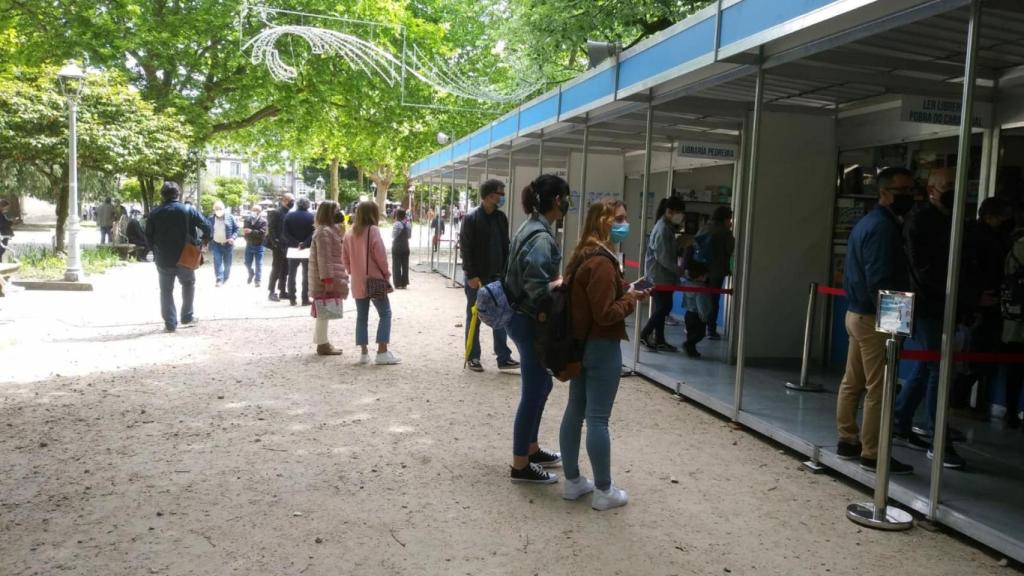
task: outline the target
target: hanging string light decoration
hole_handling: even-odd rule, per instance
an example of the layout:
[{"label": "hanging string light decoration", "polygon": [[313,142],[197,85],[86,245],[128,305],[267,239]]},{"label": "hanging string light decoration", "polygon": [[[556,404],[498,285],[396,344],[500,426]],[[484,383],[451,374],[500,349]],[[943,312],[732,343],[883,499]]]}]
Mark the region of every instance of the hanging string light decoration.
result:
[{"label": "hanging string light decoration", "polygon": [[511,91],[498,89],[476,78],[468,77],[441,60],[427,57],[414,45],[407,48],[404,27],[394,26],[402,35],[403,51],[401,59],[378,45],[346,32],[305,25],[277,25],[272,22],[272,16],[279,13],[314,17],[372,26],[379,24],[336,17],[319,16],[262,6],[244,4],[239,16],[239,28],[243,28],[246,15],[254,11],[266,27],[242,46],[243,51],[250,50],[250,60],[255,65],[265,65],[274,79],[291,83],[299,76],[293,60],[290,64],[284,60],[278,47],[282,40],[298,38],[307,44],[312,55],[333,56],[339,58],[351,68],[382,79],[391,87],[404,82],[407,75],[449,94],[473,100],[500,103],[519,102],[543,86],[543,80],[523,81]]}]

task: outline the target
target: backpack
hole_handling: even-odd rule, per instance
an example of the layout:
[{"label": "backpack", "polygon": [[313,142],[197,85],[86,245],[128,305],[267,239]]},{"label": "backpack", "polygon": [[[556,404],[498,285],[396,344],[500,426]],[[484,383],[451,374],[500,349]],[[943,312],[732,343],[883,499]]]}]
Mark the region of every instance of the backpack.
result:
[{"label": "backpack", "polygon": [[[489,283],[478,290],[476,305],[479,319],[493,329],[502,329],[506,328],[515,312],[515,299],[506,286],[503,279]],[[536,230],[527,236],[517,250],[516,259],[518,259],[518,251],[528,244],[533,237],[546,230]]]},{"label": "backpack", "polygon": [[598,251],[579,262],[567,281],[550,292],[551,303],[547,314],[539,316],[536,323],[536,336],[535,345],[542,364],[556,379],[565,382],[577,376],[581,371],[585,340],[574,338],[571,297],[573,278],[576,270],[592,257],[601,256],[610,259],[618,269],[618,262],[612,255],[604,251]]},{"label": "backpack", "polygon": [[1002,316],[1005,320],[1019,322],[1024,320],[1024,264],[1016,256],[1012,249],[1007,257],[1006,270],[1001,288],[1000,305]]},{"label": "backpack", "polygon": [[692,260],[704,264],[709,264],[712,257],[712,243],[711,234],[704,233],[696,236],[692,245]]}]

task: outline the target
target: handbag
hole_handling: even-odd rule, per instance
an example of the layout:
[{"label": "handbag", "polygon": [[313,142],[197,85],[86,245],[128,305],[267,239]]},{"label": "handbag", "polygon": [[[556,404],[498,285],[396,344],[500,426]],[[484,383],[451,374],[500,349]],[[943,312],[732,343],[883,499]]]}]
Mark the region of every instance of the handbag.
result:
[{"label": "handbag", "polygon": [[380,278],[373,278],[369,277],[370,247],[369,229],[368,228],[366,239],[367,250],[366,253],[366,273],[365,284],[367,297],[374,300],[380,299],[386,297],[392,290],[391,284],[387,280]]},{"label": "handbag", "polygon": [[177,266],[186,268],[191,270],[195,270],[199,268],[202,262],[202,253],[199,247],[192,243],[189,232],[191,224],[191,214],[186,214],[186,225],[184,230],[185,242],[177,262]]},{"label": "handbag", "polygon": [[320,298],[314,299],[314,312],[313,316],[316,318],[322,318],[328,320],[343,319],[343,299],[333,297],[331,298]]}]

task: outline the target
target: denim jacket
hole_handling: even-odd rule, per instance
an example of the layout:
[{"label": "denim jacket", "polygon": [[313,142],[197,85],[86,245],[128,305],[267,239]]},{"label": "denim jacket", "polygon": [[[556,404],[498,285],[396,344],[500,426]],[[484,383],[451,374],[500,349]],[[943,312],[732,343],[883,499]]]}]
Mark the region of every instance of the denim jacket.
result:
[{"label": "denim jacket", "polygon": [[[548,284],[559,277],[562,257],[551,226],[543,216],[533,214],[518,230],[513,240],[504,284],[516,302],[516,310],[531,317],[546,308],[550,300]],[[532,237],[527,245],[523,246],[523,241],[537,230],[543,230]]]},{"label": "denim jacket", "polygon": [[650,236],[645,257],[645,276],[655,284],[679,284],[680,274],[677,263],[675,236],[674,231],[665,218],[661,218],[655,225]]}]

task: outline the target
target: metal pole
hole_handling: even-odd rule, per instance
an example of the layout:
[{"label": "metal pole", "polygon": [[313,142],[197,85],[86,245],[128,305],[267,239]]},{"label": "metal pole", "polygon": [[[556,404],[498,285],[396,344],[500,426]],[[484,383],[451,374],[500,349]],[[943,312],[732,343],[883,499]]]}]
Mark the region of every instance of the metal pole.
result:
[{"label": "metal pole", "polygon": [[910,529],[913,525],[913,517],[908,513],[900,509],[888,506],[888,488],[890,472],[890,459],[892,440],[891,432],[895,397],[895,382],[897,375],[900,352],[902,347],[898,339],[893,335],[886,341],[886,365],[883,386],[883,399],[879,441],[876,465],[876,483],[873,502],[852,504],[847,507],[847,518],[856,523],[871,528],[893,531]]},{"label": "metal pole", "polygon": [[753,223],[756,194],[760,135],[763,110],[765,75],[763,67],[759,66],[756,78],[755,98],[751,131],[751,141],[748,168],[748,181],[744,200],[745,205],[741,271],[741,284],[736,287],[739,291],[737,318],[737,354],[733,420],[737,419],[742,408],[742,397],[747,337],[745,329],[748,310],[752,245],[754,228]]},{"label": "metal pole", "polygon": [[[735,230],[736,215],[743,211],[745,194],[744,189],[744,177],[747,161],[748,152],[747,148],[748,138],[747,130],[749,123],[745,116],[741,123],[741,131],[739,141],[739,157],[733,165],[733,191],[732,208],[734,217],[733,221]],[[736,341],[734,323],[736,317],[735,292],[726,299],[727,358],[730,364],[735,363]],[[739,282],[739,277],[734,269],[729,279],[730,288],[735,289]],[[746,231],[745,226],[741,225],[739,231],[741,240]]]},{"label": "metal pole", "polygon": [[797,383],[789,382],[785,383],[786,388],[795,391],[820,392],[825,389],[819,384],[809,384],[809,368],[815,316],[818,284],[811,281],[809,293],[807,314],[805,324],[805,332],[800,377]]},{"label": "metal pole", "polygon": [[514,235],[516,231],[515,224],[516,202],[516,192],[514,180],[513,152],[510,144],[509,146],[508,171],[507,183],[508,185],[508,211],[510,234]]},{"label": "metal pole", "polygon": [[962,242],[967,198],[973,119],[977,56],[982,6],[980,0],[973,0],[968,28],[961,121],[956,176],[956,192],[952,216],[948,273],[946,281],[946,298],[944,311],[939,384],[932,445],[933,455],[931,479],[929,519],[935,518],[939,500],[947,431],[949,393],[954,377],[954,359],[956,324],[956,305],[958,300]]},{"label": "metal pole", "polygon": [[[449,236],[447,244],[449,250],[448,269],[453,279],[454,277],[454,245],[451,241],[454,224],[454,210],[449,210],[449,215],[450,221],[448,227],[448,232]],[[456,190],[456,172],[453,164],[450,202],[445,202],[448,204],[447,208],[451,208],[451,204],[455,203],[458,193]],[[468,171],[468,160],[467,162],[467,173]]]},{"label": "metal pole", "polygon": [[581,172],[580,198],[578,210],[577,227],[577,242],[582,238],[582,231],[585,220],[585,216],[584,211],[586,207],[588,176],[588,157],[590,138],[590,134],[589,121],[585,119],[583,138],[583,143],[581,165],[582,165]]},{"label": "metal pole", "polygon": [[[641,218],[639,235],[641,240],[638,256],[641,266],[644,260],[644,244],[647,231],[647,199],[650,188],[650,180],[651,158],[653,135],[653,122],[654,112],[653,105],[649,99],[647,109],[645,145],[644,177],[641,194]],[[640,324],[640,314],[635,314],[633,341],[633,359],[632,370],[636,371],[639,361],[640,346],[639,342],[641,329]],[[641,275],[646,272],[642,269]]]},{"label": "metal pole", "polygon": [[81,266],[80,249],[78,241],[78,234],[80,230],[80,225],[78,201],[77,166],[77,95],[67,97],[69,109],[69,163],[68,167],[69,183],[68,222],[67,268],[64,277],[67,282],[79,282],[84,275]]}]

